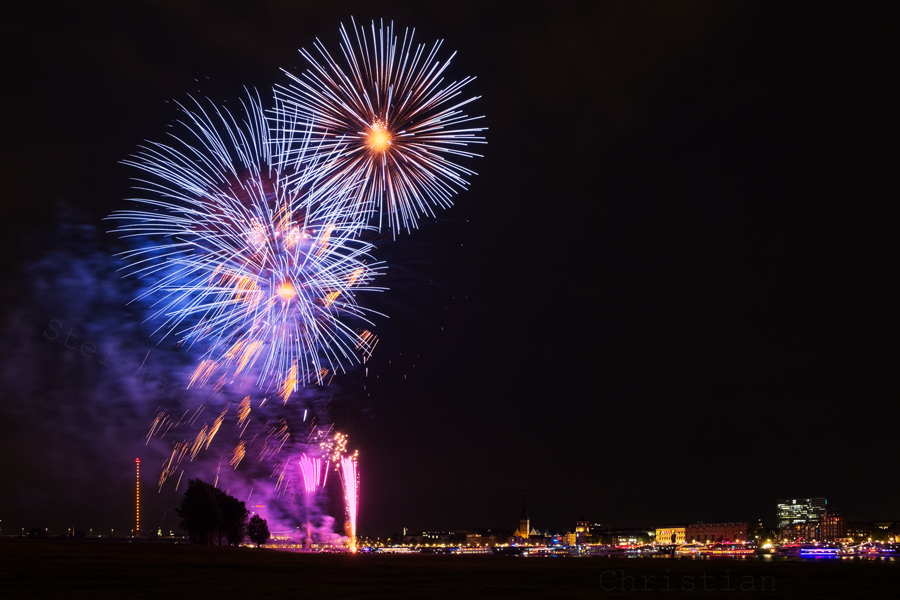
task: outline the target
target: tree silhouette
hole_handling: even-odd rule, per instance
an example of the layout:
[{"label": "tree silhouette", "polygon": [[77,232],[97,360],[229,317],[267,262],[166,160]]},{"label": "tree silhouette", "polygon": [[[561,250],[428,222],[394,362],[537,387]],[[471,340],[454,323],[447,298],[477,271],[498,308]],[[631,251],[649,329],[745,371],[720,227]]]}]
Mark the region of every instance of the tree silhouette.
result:
[{"label": "tree silhouette", "polygon": [[212,544],[215,538],[220,546],[224,536],[230,545],[239,545],[244,539],[248,512],[245,507],[245,503],[223,492],[212,485],[197,479],[193,479],[188,482],[188,487],[179,507],[176,511],[181,519],[181,528],[189,534],[192,542],[202,544]]},{"label": "tree silhouette", "polygon": [[258,515],[253,515],[249,522],[248,531],[250,539],[259,548],[260,545],[265,543],[270,538],[270,533],[267,525],[267,521]]},{"label": "tree silhouette", "polygon": [[229,545],[237,546],[243,543],[246,533],[248,512],[243,501],[240,501],[233,497],[220,492],[218,499],[219,505],[223,515],[223,523],[220,531],[225,537]]}]

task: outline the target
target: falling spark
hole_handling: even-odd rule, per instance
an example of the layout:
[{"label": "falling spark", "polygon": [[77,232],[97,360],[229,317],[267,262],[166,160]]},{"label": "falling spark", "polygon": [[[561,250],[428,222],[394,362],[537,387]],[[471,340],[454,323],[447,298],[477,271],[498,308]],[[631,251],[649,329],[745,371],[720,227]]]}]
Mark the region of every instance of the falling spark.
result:
[{"label": "falling spark", "polygon": [[246,454],[246,444],[242,439],[235,448],[232,454],[232,458],[230,463],[236,471],[238,466],[243,459]]},{"label": "falling spark", "polygon": [[238,409],[239,425],[243,424],[249,416],[251,411],[251,405],[250,396],[246,396],[240,403]]}]

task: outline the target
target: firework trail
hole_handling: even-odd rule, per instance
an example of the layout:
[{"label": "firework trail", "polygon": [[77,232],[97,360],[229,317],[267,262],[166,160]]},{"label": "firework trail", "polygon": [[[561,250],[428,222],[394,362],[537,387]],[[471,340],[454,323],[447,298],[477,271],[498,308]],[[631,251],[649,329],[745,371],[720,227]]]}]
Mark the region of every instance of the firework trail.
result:
[{"label": "firework trail", "polygon": [[433,207],[449,207],[457,190],[467,188],[466,177],[476,174],[453,161],[478,155],[466,149],[468,145],[486,143],[480,133],[486,129],[469,125],[482,117],[469,117],[460,109],[477,98],[461,99],[461,90],[475,79],[471,77],[447,83],[443,76],[455,53],[441,63],[437,57],[443,41],[437,41],[429,48],[413,41],[415,31],[405,30],[400,41],[392,24],[376,28],[373,20],[370,33],[353,23],[353,40],[342,24],[340,31],[345,65],[340,64],[318,39],[315,44],[318,57],[305,50],[300,51],[312,66],[299,76],[285,71],[292,83],[276,87],[276,95],[287,115],[296,114],[306,120],[324,147],[332,151],[333,162],[321,182],[331,204],[350,203],[353,216],[366,222],[377,214],[379,230],[385,218],[396,235],[396,230],[416,228],[419,217],[433,215]]},{"label": "firework trail", "polygon": [[328,375],[368,356],[373,346],[371,332],[347,325],[346,318],[367,322],[368,311],[357,304],[355,292],[376,290],[371,283],[383,266],[371,260],[372,245],[357,238],[363,228],[335,201],[324,202],[315,182],[329,173],[338,145],[325,150],[308,136],[290,134],[303,128],[287,108],[268,121],[258,98],[251,96],[242,103],[244,120],[240,122],[229,112],[197,103],[193,111],[181,106],[188,135],[184,138],[173,135],[174,145],[150,143],[126,163],[150,176],[138,181],[148,197],[134,199],[140,208],[116,212],[110,217],[121,222],[116,231],[123,236],[147,239],[149,245],[123,253],[133,276],[157,278],[143,296],[154,300],[152,317],[163,320],[157,331],[190,345],[203,341],[207,348],[189,383],[199,386],[212,381],[218,389],[239,375],[255,372],[256,384],[265,391],[274,391],[285,403],[300,384],[327,382]]},{"label": "firework trail", "polygon": [[340,461],[341,473],[348,523],[347,531],[350,542],[350,551],[355,553],[357,549],[356,542],[356,523],[358,512],[358,504],[359,496],[358,487],[359,481],[357,467],[357,456],[351,456],[341,457]]},{"label": "firework trail", "polygon": [[304,453],[299,460],[302,477],[304,485],[307,529],[306,536],[306,543],[308,547],[312,542],[312,525],[310,515],[313,506],[315,502],[315,496],[319,484],[322,467],[322,461],[318,458],[310,458]]},{"label": "firework trail", "polygon": [[304,486],[305,493],[310,497],[314,497],[321,478],[322,466],[322,461],[318,458],[310,458],[304,453],[299,460]]}]

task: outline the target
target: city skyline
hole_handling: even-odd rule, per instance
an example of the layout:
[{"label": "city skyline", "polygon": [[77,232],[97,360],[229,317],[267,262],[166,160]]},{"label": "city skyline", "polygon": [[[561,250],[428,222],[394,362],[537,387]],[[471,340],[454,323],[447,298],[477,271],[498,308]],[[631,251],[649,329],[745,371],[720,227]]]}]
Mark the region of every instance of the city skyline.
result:
[{"label": "city skyline", "polygon": [[[774,533],[779,539],[792,531],[801,537],[806,531],[814,531],[825,516],[835,515],[844,531],[852,523],[870,528],[879,523],[900,528],[900,520],[894,515],[849,514],[820,497],[787,499],[779,498],[771,502],[768,511],[770,517],[741,518],[726,520],[713,520],[698,514],[692,519],[639,519],[633,522],[612,522],[593,515],[587,520],[584,514],[566,523],[545,523],[539,515],[537,523],[532,521],[525,494],[517,526],[508,524],[508,518],[493,522],[437,527],[428,525],[412,527],[407,523],[384,530],[374,531],[362,524],[360,538],[402,538],[412,535],[422,536],[426,532],[466,532],[495,530],[504,533],[503,538],[578,535],[584,530],[600,531],[608,533],[667,531],[673,529],[681,531],[676,543],[700,541],[704,526],[726,527],[729,534],[734,526],[744,526],[748,532],[762,528]],[[127,517],[92,519],[71,518],[76,512],[70,510],[66,518],[60,519],[57,514],[47,529],[52,534],[74,535],[75,530],[81,533],[97,531],[97,537],[117,537],[112,534],[118,529],[120,536],[128,537],[153,535],[156,531],[163,535],[179,535],[180,529],[174,510],[181,498],[179,493],[168,495],[173,504],[162,507],[158,493],[150,496],[151,516],[145,518],[146,528],[135,528],[135,523],[140,523],[142,506],[140,476],[140,458],[134,460],[136,484],[129,500],[117,508],[116,513],[122,515],[130,514],[130,529]],[[24,535],[36,525],[47,525],[48,518],[37,517],[30,526],[8,519],[6,523],[6,536]],[[271,526],[290,532],[302,532],[307,524],[274,519]],[[264,504],[250,503],[247,507],[251,515],[257,514],[272,518]],[[529,532],[529,536],[519,535],[523,528]]]}]

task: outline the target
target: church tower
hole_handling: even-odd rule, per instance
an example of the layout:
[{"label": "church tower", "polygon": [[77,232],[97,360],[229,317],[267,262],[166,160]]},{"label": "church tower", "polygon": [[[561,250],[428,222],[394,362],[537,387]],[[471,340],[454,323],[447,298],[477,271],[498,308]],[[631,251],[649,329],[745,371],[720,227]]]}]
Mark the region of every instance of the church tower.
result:
[{"label": "church tower", "polygon": [[530,533],[530,521],[527,508],[527,493],[524,494],[523,501],[523,505],[520,517],[519,527],[515,534],[516,537],[528,538]]}]

